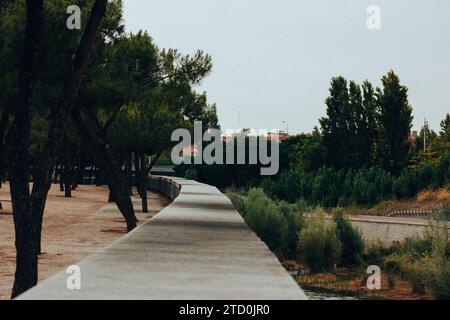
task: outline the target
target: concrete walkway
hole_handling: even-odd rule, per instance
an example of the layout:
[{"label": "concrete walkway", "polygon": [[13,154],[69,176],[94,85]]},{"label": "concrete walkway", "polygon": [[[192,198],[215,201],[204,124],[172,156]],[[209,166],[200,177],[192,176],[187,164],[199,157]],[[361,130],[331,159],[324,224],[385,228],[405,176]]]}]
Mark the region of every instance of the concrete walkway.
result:
[{"label": "concrete walkway", "polygon": [[[360,230],[364,239],[369,242],[380,242],[390,246],[393,242],[399,242],[403,241],[407,238],[422,236],[430,226],[430,222],[426,219],[406,217],[391,217],[381,216],[359,215],[351,215],[353,216],[348,216],[350,221],[353,226]],[[332,221],[332,216],[328,215],[325,218]],[[450,230],[450,223],[447,224]]]},{"label": "concrete walkway", "polygon": [[34,288],[22,295],[18,299],[173,299],[205,300],[218,299],[226,300],[243,299],[306,299],[306,296],[267,247],[247,226],[229,200],[214,187],[183,179],[158,177],[151,179],[149,186],[160,191],[174,199],[173,203],[162,211],[158,215],[108,247],[84,259],[77,264],[81,270],[81,290],[68,290],[66,284],[69,275],[63,271],[40,283]]}]

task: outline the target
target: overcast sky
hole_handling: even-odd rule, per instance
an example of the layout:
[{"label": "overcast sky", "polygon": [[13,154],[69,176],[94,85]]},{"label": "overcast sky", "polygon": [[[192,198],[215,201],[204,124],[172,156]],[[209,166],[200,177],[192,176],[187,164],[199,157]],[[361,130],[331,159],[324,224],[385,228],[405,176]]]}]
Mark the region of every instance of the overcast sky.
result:
[{"label": "overcast sky", "polygon": [[[378,86],[380,77],[392,68],[400,76],[401,82],[409,87],[410,101],[414,109],[414,125],[417,129],[426,117],[433,128],[438,129],[440,121],[450,109],[450,0],[370,0],[193,0],[124,0],[125,10],[125,24],[128,31],[147,30],[160,48],[177,48],[183,53],[193,53],[199,48],[212,55],[214,63],[213,73],[204,80],[199,90],[207,90],[209,101],[217,103],[220,123],[223,129],[238,127],[240,113],[240,127],[259,128],[285,128],[281,121],[288,121],[291,132],[304,132],[311,131],[325,111],[324,101],[327,96],[331,77],[340,75],[360,83],[366,79]],[[369,30],[366,25],[368,15],[365,10],[373,3],[381,8],[381,30]]]}]

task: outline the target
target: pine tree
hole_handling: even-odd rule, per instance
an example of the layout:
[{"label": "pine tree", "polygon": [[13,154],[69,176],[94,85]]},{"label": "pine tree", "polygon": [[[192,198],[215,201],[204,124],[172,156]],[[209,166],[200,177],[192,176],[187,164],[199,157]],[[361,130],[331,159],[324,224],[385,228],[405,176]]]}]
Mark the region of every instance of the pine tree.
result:
[{"label": "pine tree", "polygon": [[371,83],[367,81],[365,81],[362,86],[364,116],[366,125],[366,131],[365,133],[366,143],[363,147],[365,159],[365,164],[369,166],[373,165],[374,161],[374,155],[376,146],[377,132],[378,128],[377,119],[377,103],[375,95],[375,91]]},{"label": "pine tree", "polygon": [[347,148],[343,145],[348,142],[348,124],[346,120],[346,115],[349,109],[349,96],[347,82],[343,77],[336,77],[331,80],[330,96],[326,100],[325,102],[327,106],[326,117],[319,120],[320,122],[323,136],[323,140],[327,153],[327,158],[330,165],[336,168],[343,168],[348,162],[347,160],[348,154],[346,154]]},{"label": "pine tree", "polygon": [[400,78],[391,70],[381,80],[383,87],[382,89],[377,89],[377,96],[379,107],[380,138],[378,148],[378,158],[384,168],[398,175],[407,164],[410,152],[410,145],[409,141],[410,131],[412,127],[412,108],[409,103],[408,98],[408,88],[400,84]]},{"label": "pine tree", "polygon": [[440,139],[445,142],[450,142],[450,114],[447,113],[445,117],[441,122],[440,125],[441,129],[439,135],[440,133]]}]

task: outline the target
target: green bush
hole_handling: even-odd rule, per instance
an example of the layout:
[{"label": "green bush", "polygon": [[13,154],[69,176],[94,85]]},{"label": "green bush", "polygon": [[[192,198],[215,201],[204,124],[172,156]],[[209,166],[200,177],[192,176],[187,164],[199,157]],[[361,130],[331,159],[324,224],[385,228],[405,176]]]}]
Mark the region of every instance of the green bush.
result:
[{"label": "green bush", "polygon": [[295,204],[290,204],[283,201],[279,203],[279,207],[285,218],[288,226],[288,230],[286,240],[285,252],[284,254],[286,258],[292,259],[296,259],[298,255],[298,238],[300,233],[304,226],[304,220],[302,214],[309,208],[305,202],[301,201]]},{"label": "green bush", "polygon": [[246,216],[246,206],[245,201],[246,203],[245,197],[239,194],[232,189],[230,188],[226,190],[226,194],[227,196],[231,201],[236,210],[244,217]]},{"label": "green bush", "polygon": [[417,172],[417,183],[418,189],[419,191],[424,189],[432,185],[433,181],[433,168],[432,166],[427,164],[428,165],[425,165],[421,166]]},{"label": "green bush", "polygon": [[404,273],[411,283],[412,287],[412,293],[417,294],[425,294],[427,286],[430,281],[430,273],[422,262],[417,262],[412,264],[406,265]]},{"label": "green bush", "polygon": [[376,242],[378,243],[371,243],[367,245],[364,252],[363,257],[364,262],[368,265],[376,265],[380,266],[383,265],[384,259],[392,253],[392,252],[391,248],[387,247],[380,242]]},{"label": "green bush", "polygon": [[406,169],[405,169],[399,178],[394,182],[393,189],[395,195],[398,199],[409,198],[410,198],[416,195],[417,191],[417,179],[414,173],[411,172]]},{"label": "green bush", "polygon": [[198,178],[198,174],[196,169],[194,168],[190,168],[185,172],[184,177],[189,180],[197,180]]},{"label": "green bush", "polygon": [[384,259],[384,260],[382,264],[383,268],[386,272],[395,274],[403,276],[407,273],[405,268],[411,264],[411,260],[409,256],[407,255],[397,254],[393,254],[388,256]]},{"label": "green bush", "polygon": [[390,248],[390,253],[386,256],[387,251],[382,254],[372,254],[372,256],[378,256],[375,264],[379,264],[380,257],[384,256],[382,265],[384,270],[389,273],[398,274],[408,279],[411,283],[413,293],[422,294],[426,293],[427,289],[431,289],[437,299],[450,299],[450,251],[449,234],[447,222],[442,219],[442,210],[438,209],[435,213],[435,220],[430,221],[430,225],[426,233],[421,237],[416,237],[407,239],[398,245]]},{"label": "green bush", "polygon": [[312,273],[325,272],[332,271],[339,260],[341,253],[341,244],[336,235],[336,227],[334,223],[326,223],[323,217],[315,217],[308,221],[305,227],[301,232],[299,238],[299,249],[301,262],[302,262],[309,268]]},{"label": "green bush", "polygon": [[361,264],[364,247],[364,242],[362,238],[360,231],[353,227],[348,219],[344,215],[342,210],[339,208],[333,211],[333,218],[336,225],[337,238],[338,238],[340,242],[342,247],[341,264],[347,267],[353,267]]},{"label": "green bush", "polygon": [[276,203],[267,196],[262,189],[251,189],[246,196],[244,209],[245,215],[243,215],[246,222],[251,229],[266,243],[268,247],[278,255],[283,256],[285,252],[287,244],[287,239],[289,226],[287,221],[281,210]]},{"label": "green bush", "polygon": [[437,166],[434,168],[433,173],[433,186],[436,188],[444,187],[449,185],[450,183],[450,155],[446,153],[441,159]]}]

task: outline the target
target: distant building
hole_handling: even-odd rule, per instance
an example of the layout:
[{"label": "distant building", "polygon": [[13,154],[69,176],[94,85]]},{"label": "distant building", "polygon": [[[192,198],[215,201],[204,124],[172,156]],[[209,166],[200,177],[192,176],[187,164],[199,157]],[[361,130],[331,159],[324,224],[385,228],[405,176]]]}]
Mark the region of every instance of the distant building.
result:
[{"label": "distant building", "polygon": [[418,136],[418,131],[415,131],[415,130],[411,132],[409,136],[408,142],[412,145],[414,146],[415,144],[415,142]]}]

